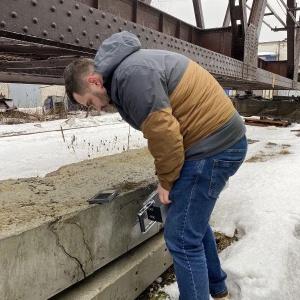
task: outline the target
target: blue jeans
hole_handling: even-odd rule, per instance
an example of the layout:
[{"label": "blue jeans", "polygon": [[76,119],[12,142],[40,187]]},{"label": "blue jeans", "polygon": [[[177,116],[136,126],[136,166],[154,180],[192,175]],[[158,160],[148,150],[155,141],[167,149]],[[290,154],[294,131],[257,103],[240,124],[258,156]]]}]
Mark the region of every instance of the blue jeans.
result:
[{"label": "blue jeans", "polygon": [[225,292],[227,289],[225,282],[227,275],[222,269],[219,261],[215,239],[211,228],[209,224],[209,220],[217,199],[219,196],[230,176],[234,175],[244,160],[247,150],[247,139],[244,137],[233,146],[225,151],[211,157],[203,159],[186,161],[184,164],[180,174],[180,178],[176,180],[170,192],[169,198],[173,201],[169,206],[167,218],[164,231],[165,241],[174,261],[174,267],[180,293],[180,300],[209,300],[209,294],[215,295]]}]

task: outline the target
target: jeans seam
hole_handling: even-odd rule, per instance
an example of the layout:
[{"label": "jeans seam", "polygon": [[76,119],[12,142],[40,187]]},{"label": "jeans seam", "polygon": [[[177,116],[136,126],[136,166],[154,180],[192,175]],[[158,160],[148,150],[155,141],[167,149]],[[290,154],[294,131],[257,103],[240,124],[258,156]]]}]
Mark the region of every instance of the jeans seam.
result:
[{"label": "jeans seam", "polygon": [[[191,268],[190,263],[186,254],[184,242],[183,236],[184,236],[185,227],[187,218],[187,216],[190,206],[193,193],[196,186],[196,181],[197,183],[200,176],[199,168],[200,170],[200,164],[197,171],[199,173],[194,181],[193,186],[191,190],[190,196],[188,200],[188,205],[185,214],[185,216],[183,224],[181,237],[183,250],[188,266],[190,272],[194,290],[196,297],[197,298],[198,298],[197,291],[196,292],[195,282]],[[201,164],[202,169],[203,168],[203,164]]]}]

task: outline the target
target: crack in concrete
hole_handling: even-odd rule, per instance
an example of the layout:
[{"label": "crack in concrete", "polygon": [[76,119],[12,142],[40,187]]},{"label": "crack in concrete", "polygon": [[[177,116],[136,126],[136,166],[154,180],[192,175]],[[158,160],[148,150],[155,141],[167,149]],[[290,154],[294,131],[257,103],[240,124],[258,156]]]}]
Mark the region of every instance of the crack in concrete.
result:
[{"label": "crack in concrete", "polygon": [[56,243],[59,248],[61,248],[65,255],[69,257],[75,261],[79,267],[81,271],[83,274],[84,278],[86,278],[86,274],[84,270],[83,266],[79,259],[78,259],[67,252],[63,245],[61,244],[60,243],[59,237],[53,226],[53,224],[50,224],[49,227],[50,230],[54,235],[56,239]]},{"label": "crack in concrete", "polygon": [[90,259],[92,266],[92,268],[94,268],[93,263],[93,256],[90,248],[85,238],[84,230],[83,229],[78,223],[73,222],[69,223],[72,224],[76,226],[81,230],[83,238],[83,241],[88,251]]}]

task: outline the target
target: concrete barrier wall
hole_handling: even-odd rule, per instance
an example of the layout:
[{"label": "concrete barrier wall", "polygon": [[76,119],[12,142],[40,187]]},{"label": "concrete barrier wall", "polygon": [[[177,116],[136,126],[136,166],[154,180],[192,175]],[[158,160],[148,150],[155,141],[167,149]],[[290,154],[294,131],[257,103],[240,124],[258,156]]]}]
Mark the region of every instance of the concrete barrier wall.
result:
[{"label": "concrete barrier wall", "polygon": [[98,205],[93,205],[76,213],[71,213],[32,229],[0,240],[0,289],[0,300],[18,299],[29,300],[46,299],[74,284],[150,237],[159,231],[161,225],[156,225],[146,234],[141,233],[137,219],[137,213],[143,201],[149,194],[151,190],[147,187],[121,195],[110,203]]},{"label": "concrete barrier wall", "polygon": [[[142,234],[138,222],[137,213],[142,207],[144,201],[154,189],[157,179],[154,173],[153,159],[147,149],[126,151],[122,153],[88,160],[62,167],[42,178],[23,178],[0,181],[0,300],[7,300],[17,299],[28,300],[47,299],[91,274],[158,232],[161,226],[155,225],[148,234]],[[91,205],[86,201],[102,189],[111,189],[116,187],[120,188],[120,194],[109,203]]]}]

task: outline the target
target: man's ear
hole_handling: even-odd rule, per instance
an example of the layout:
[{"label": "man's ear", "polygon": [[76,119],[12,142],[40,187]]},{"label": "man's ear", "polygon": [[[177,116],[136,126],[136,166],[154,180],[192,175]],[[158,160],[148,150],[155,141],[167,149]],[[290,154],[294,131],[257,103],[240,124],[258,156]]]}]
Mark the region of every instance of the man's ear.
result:
[{"label": "man's ear", "polygon": [[97,75],[93,74],[91,76],[90,74],[87,78],[87,80],[88,84],[92,85],[96,85],[102,87],[102,83],[100,79]]}]

